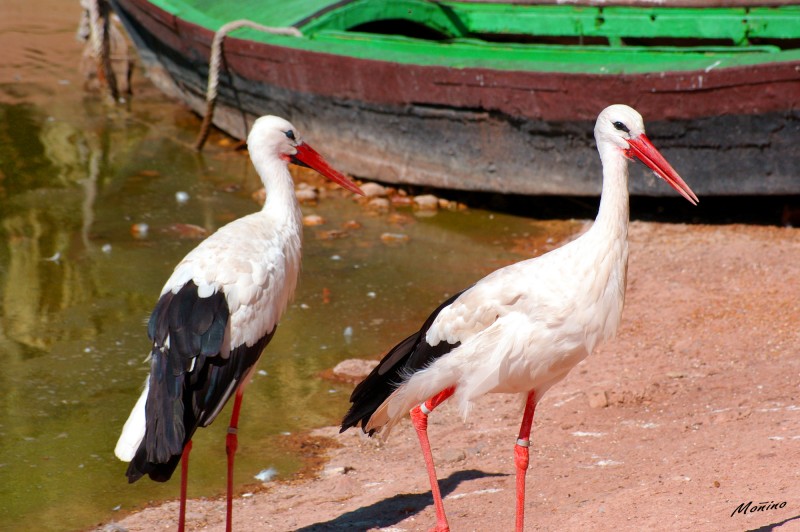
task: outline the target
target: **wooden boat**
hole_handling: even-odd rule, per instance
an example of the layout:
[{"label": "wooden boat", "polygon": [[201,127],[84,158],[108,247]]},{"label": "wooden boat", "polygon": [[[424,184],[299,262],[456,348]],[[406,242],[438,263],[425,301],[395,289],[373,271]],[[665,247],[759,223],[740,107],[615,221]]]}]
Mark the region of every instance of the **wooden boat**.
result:
[{"label": "wooden boat", "polygon": [[[310,138],[329,149],[326,155],[339,167],[356,176],[387,182],[449,188],[527,194],[595,195],[600,191],[600,172],[591,131],[597,113],[610,103],[626,103],[640,110],[648,123],[648,133],[700,195],[800,194],[800,7],[788,2],[699,1],[671,2],[564,0],[515,1],[323,0],[210,2],[205,0],[111,0],[112,6],[132,38],[152,80],[160,89],[204,114],[210,51],[215,32],[231,21],[246,19],[268,27],[293,28],[296,35],[277,35],[248,28],[232,30],[222,47],[214,125],[243,140],[254,117],[276,113],[294,122]],[[653,175],[631,179],[632,193],[657,195],[669,190],[656,185]]]}]

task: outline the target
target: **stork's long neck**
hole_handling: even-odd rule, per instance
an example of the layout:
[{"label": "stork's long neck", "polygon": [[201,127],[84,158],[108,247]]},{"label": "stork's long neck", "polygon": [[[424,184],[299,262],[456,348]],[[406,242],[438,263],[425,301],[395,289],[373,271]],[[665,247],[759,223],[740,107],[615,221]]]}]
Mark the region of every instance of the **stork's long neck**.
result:
[{"label": "stork's long neck", "polygon": [[620,149],[607,143],[598,146],[603,167],[603,180],[601,200],[597,217],[593,229],[603,234],[603,238],[610,243],[618,241],[627,242],[627,236],[629,217],[628,166],[628,162]]},{"label": "stork's long neck", "polygon": [[294,184],[286,163],[277,158],[271,159],[266,159],[255,157],[253,161],[255,167],[263,182],[266,192],[266,200],[261,212],[281,222],[292,226],[292,230],[299,231],[302,226],[301,213],[294,189]]},{"label": "stork's long neck", "polygon": [[586,278],[591,280],[585,289],[586,303],[595,305],[598,310],[592,323],[587,326],[586,345],[590,353],[599,342],[613,337],[619,325],[625,296],[628,254],[628,245],[627,238],[629,217],[628,164],[622,152],[616,147],[598,145],[603,165],[603,178],[602,193],[598,215],[593,226],[584,236],[587,243],[583,250],[583,264],[587,267]]}]

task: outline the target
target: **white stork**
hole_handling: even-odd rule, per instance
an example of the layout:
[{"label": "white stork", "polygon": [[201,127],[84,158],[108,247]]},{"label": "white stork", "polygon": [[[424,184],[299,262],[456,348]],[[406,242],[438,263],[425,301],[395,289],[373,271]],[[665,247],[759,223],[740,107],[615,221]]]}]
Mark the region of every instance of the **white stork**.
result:
[{"label": "white stork", "polygon": [[694,205],[698,198],[646,137],[642,118],[633,108],[615,104],[602,111],[596,122],[595,136],[603,167],[602,195],[596,222],[584,235],[549,253],[499,269],[443,303],[425,322],[422,328],[392,348],[370,375],[353,390],[350,400],[353,404],[342,421],[342,431],[360,424],[363,432],[389,431],[408,411],[418,435],[428,471],[437,517],[436,532],[449,530],[434,468],[427,432],[427,417],[436,406],[453,395],[462,415],[466,416],[475,398],[493,392],[520,394],[526,404],[514,451],[517,489],[516,530],[522,531],[524,523],[525,476],[528,467],[530,436],[535,406],[545,393],[600,344],[614,335],[620,322],[625,293],[628,252],[627,233],[629,218],[628,159],[638,158]]},{"label": "white stork", "polygon": [[198,427],[210,425],[233,394],[235,398],[226,444],[228,457],[227,530],[231,530],[233,465],[236,448],[238,419],[244,386],[263,350],[274,334],[280,317],[294,293],[301,264],[302,217],[288,166],[289,162],[310,167],[350,191],[363,194],[355,184],[334,169],[305,142],[292,124],[278,116],[264,116],[255,121],[247,140],[250,157],[267,191],[267,198],[262,210],[229,223],[207,238],[179,263],[163,288],[149,321],[148,334],[152,344],[150,359],[151,369],[142,393],[124,426],[115,450],[116,457],[130,463],[126,475],[131,483],[146,475],[160,483],[169,480],[180,460],[182,464],[179,529],[183,530],[185,523],[186,478],[192,436]]}]

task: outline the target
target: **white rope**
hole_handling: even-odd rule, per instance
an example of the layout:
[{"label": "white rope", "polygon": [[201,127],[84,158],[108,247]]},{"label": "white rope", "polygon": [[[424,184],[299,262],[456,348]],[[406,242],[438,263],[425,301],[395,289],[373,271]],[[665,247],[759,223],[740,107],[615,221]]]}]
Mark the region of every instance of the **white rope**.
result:
[{"label": "white rope", "polygon": [[98,64],[101,62],[103,53],[102,39],[103,31],[103,23],[100,16],[99,0],[93,0],[88,2],[82,2],[85,8],[87,8],[89,12],[89,28],[90,26],[89,37],[93,55]]},{"label": "white rope", "polygon": [[218,29],[212,40],[206,96],[206,111],[200,133],[195,144],[195,150],[201,150],[208,135],[213,115],[214,107],[217,96],[217,90],[219,79],[219,73],[222,57],[222,44],[225,37],[231,32],[241,28],[249,28],[276,35],[282,35],[298,37],[302,37],[302,33],[295,27],[269,27],[245,19],[241,19],[226,23]]},{"label": "white rope", "polygon": [[118,90],[115,75],[110,63],[109,8],[106,0],[81,0],[81,5],[89,14],[88,24],[89,28],[89,39],[92,53],[97,69],[97,75],[101,86],[106,85],[109,96],[112,101],[118,101]]}]

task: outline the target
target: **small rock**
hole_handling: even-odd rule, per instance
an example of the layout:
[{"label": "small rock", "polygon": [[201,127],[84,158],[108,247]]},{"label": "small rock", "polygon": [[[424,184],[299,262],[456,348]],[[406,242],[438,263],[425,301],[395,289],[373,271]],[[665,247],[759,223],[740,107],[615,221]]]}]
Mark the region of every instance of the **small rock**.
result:
[{"label": "small rock", "polygon": [[318,196],[317,191],[313,188],[300,188],[295,191],[296,196],[298,201],[302,204],[312,204],[317,202]]},{"label": "small rock", "polygon": [[362,225],[361,223],[355,220],[348,220],[341,225],[345,229],[359,229],[363,226]]},{"label": "small rock", "polygon": [[356,382],[361,380],[368,375],[377,365],[379,361],[358,359],[348,359],[341,362],[334,367],[332,371],[333,375],[337,378],[349,382]]},{"label": "small rock", "polygon": [[390,209],[390,203],[388,199],[381,197],[374,197],[367,203],[367,207],[371,210],[375,212],[382,213],[387,213]]},{"label": "small rock", "polygon": [[395,245],[406,244],[411,239],[408,235],[401,233],[387,233],[389,232],[381,234],[380,238],[383,243],[387,245]]},{"label": "small rock", "polygon": [[413,199],[405,195],[398,194],[391,197],[391,204],[397,207],[409,207],[413,205]]},{"label": "small rock", "polygon": [[328,478],[347,474],[347,469],[343,466],[328,466],[322,471],[321,476],[324,478]]},{"label": "small rock", "polygon": [[428,194],[424,195],[416,196],[414,199],[414,204],[419,210],[435,211],[439,208],[439,199],[435,196]]},{"label": "small rock", "polygon": [[137,223],[132,225],[130,230],[133,237],[137,239],[143,239],[147,237],[149,230],[148,224],[144,223]]},{"label": "small rock", "polygon": [[178,191],[175,195],[176,202],[181,205],[186,203],[189,201],[190,197],[188,193],[184,191]]},{"label": "small rock", "polygon": [[314,214],[310,214],[303,217],[303,225],[309,227],[322,225],[326,223],[326,220],[322,216]]},{"label": "small rock", "polygon": [[389,223],[397,225],[404,225],[412,223],[415,221],[414,218],[409,215],[395,212],[388,215],[387,220]]},{"label": "small rock", "polygon": [[316,234],[316,238],[319,240],[331,240],[348,237],[348,234],[344,231],[336,229],[331,229],[333,230],[319,231]]},{"label": "small rock", "polygon": [[606,391],[595,391],[590,393],[589,398],[589,406],[592,408],[603,408],[609,405],[608,395]]},{"label": "small rock", "polygon": [[371,198],[379,197],[383,197],[387,196],[388,192],[385,186],[376,183],[370,182],[366,182],[360,187],[366,197]]},{"label": "small rock", "polygon": [[180,238],[189,239],[202,239],[208,236],[208,231],[204,228],[195,224],[173,223],[166,227],[165,231],[173,234]]}]

